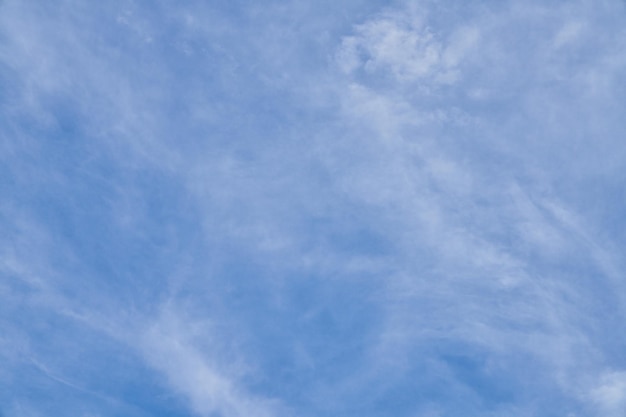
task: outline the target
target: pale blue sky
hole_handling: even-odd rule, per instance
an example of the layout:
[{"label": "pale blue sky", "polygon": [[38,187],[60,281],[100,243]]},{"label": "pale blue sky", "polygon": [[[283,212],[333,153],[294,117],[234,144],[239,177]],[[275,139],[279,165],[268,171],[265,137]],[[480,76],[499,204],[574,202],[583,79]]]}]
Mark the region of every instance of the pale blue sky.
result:
[{"label": "pale blue sky", "polygon": [[616,0],[541,1],[537,0],[283,1],[5,0],[0,3],[0,417],[78,416],[269,417],[623,417],[626,413],[626,55],[626,3]]}]

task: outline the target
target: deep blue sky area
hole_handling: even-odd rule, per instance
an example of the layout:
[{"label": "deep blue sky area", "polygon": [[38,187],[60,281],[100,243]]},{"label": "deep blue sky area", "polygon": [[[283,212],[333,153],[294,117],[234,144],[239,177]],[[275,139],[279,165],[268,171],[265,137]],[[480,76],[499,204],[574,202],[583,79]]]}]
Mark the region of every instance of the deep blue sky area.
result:
[{"label": "deep blue sky area", "polygon": [[626,3],[619,0],[515,0],[279,1],[7,0],[0,2],[0,416],[160,417],[625,417],[626,408]]}]

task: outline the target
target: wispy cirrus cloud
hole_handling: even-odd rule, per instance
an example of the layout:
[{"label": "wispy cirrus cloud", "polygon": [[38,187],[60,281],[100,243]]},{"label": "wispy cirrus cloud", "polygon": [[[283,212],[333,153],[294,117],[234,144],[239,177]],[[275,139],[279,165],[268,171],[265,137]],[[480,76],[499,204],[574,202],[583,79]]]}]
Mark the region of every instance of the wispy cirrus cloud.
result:
[{"label": "wispy cirrus cloud", "polygon": [[270,3],[262,8],[246,2],[203,4],[191,0],[173,5],[120,1],[95,6],[69,0],[54,6],[3,2],[0,81],[2,185],[0,272],[0,325],[7,330],[0,339],[2,413],[18,416],[65,412],[86,415],[361,415],[619,415],[623,410],[623,338],[619,331],[624,318],[621,201],[618,197],[623,175],[623,137],[624,9],[618,1],[580,1],[561,5],[515,1],[501,3],[375,2]]},{"label": "wispy cirrus cloud", "polygon": [[[571,160],[599,174],[607,166],[592,161],[601,151],[594,141],[599,133],[571,137],[577,123],[566,116],[572,102],[560,95],[564,88],[585,103],[601,102],[604,95],[584,74],[603,72],[602,80],[615,80],[617,51],[591,28],[607,9],[594,10],[590,17],[583,14],[591,5],[581,2],[563,9],[511,2],[500,9],[468,14],[461,29],[437,25],[439,16],[430,13],[438,8],[425,2],[397,13],[384,13],[356,27],[356,34],[345,38],[336,59],[351,85],[345,92],[344,112],[366,133],[355,142],[353,147],[370,147],[367,154],[375,163],[356,170],[344,189],[379,207],[396,221],[396,242],[402,235],[406,255],[420,260],[401,265],[403,279],[393,284],[389,326],[381,346],[380,360],[384,363],[401,352],[411,361],[423,345],[450,370],[475,366],[481,351],[505,368],[492,367],[492,382],[502,371],[500,385],[509,383],[510,395],[519,390],[513,364],[517,355],[533,357],[538,369],[528,368],[529,375],[548,365],[551,370],[540,378],[548,383],[552,398],[561,395],[581,400],[603,372],[605,347],[597,343],[598,329],[611,334],[614,328],[605,321],[597,300],[623,287],[611,278],[618,267],[617,254],[589,230],[572,220],[580,200],[563,192],[561,181],[576,169],[569,161],[554,167],[572,147],[593,150],[589,158]],[[571,65],[573,57],[595,42],[602,51],[573,72]],[[476,350],[460,363],[445,359],[447,349],[457,344]],[[482,392],[477,379],[465,381],[477,396],[491,394],[493,386]],[[585,118],[579,121],[582,130],[592,127],[586,121],[603,110],[587,107]],[[465,31],[463,48],[448,41],[459,30]],[[435,366],[430,371],[433,381],[460,376],[442,376]],[[545,126],[552,125],[548,132],[534,132],[521,126]],[[614,44],[620,44],[624,32],[614,25]],[[463,50],[452,60],[444,58],[449,49]],[[483,365],[471,371],[476,379],[489,368]],[[563,111],[537,111],[547,105],[561,107]],[[612,299],[613,311],[621,311],[621,300]],[[589,308],[599,312],[589,319]],[[402,362],[406,373],[412,366]],[[509,400],[501,405],[509,411]]]}]

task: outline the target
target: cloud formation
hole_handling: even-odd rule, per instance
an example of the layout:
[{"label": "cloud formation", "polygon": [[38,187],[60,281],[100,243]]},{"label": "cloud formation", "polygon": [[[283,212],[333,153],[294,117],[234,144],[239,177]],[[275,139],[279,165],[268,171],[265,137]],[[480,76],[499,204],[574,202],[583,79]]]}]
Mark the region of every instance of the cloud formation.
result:
[{"label": "cloud formation", "polygon": [[69,0],[57,3],[5,1],[0,8],[0,212],[0,413],[7,416],[74,415],[268,416],[553,416],[622,415],[625,410],[625,296],[623,247],[624,94],[626,11],[622,2],[579,0],[565,4],[511,0],[500,3],[419,1],[273,2],[259,6],[246,1],[203,3],[191,0],[172,5],[120,0],[98,5]]}]

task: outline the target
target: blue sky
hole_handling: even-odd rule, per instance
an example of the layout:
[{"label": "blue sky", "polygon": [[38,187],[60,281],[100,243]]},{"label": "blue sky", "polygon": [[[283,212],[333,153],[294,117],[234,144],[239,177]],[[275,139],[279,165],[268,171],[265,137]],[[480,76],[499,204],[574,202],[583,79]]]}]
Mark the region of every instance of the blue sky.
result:
[{"label": "blue sky", "polygon": [[525,1],[396,0],[294,1],[153,1],[5,0],[0,3],[0,416],[5,417],[71,416],[276,417],[449,417],[456,416],[565,417],[623,417],[626,412],[626,144],[626,3],[617,0]]}]

